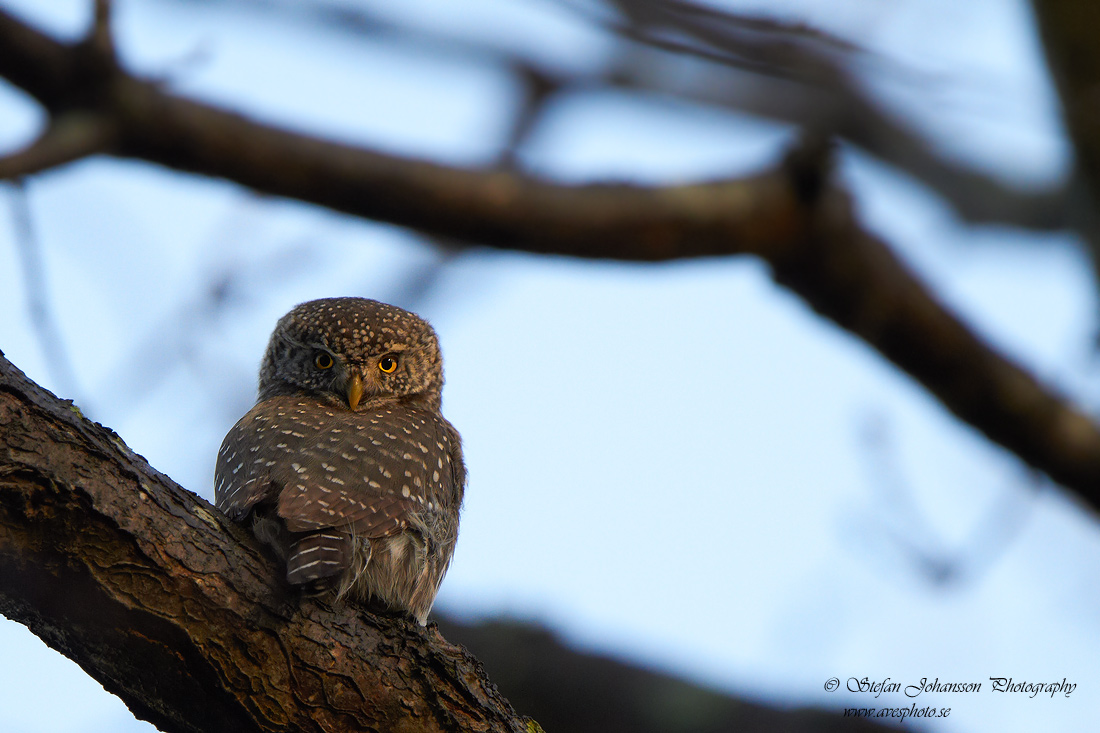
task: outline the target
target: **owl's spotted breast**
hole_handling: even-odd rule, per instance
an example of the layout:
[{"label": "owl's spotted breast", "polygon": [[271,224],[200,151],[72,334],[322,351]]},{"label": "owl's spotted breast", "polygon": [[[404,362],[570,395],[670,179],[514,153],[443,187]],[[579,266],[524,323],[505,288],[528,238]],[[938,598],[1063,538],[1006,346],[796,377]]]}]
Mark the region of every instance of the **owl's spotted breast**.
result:
[{"label": "owl's spotted breast", "polygon": [[259,502],[274,502],[289,531],[300,532],[339,526],[367,538],[394,534],[407,526],[409,512],[443,512],[460,501],[460,480],[455,474],[455,431],[442,417],[425,410],[396,405],[357,413],[292,396],[278,396],[259,403],[228,433],[218,457],[216,476],[216,505],[234,520],[243,517]]}]

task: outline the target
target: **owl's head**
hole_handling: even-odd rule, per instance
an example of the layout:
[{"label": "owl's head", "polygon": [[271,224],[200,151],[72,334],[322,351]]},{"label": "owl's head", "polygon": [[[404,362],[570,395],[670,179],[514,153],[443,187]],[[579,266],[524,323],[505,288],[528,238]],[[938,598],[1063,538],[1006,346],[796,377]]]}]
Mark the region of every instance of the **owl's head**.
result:
[{"label": "owl's head", "polygon": [[344,297],[315,300],[300,304],[280,319],[271,337],[260,369],[259,396],[261,400],[275,395],[306,393],[332,404],[354,409],[359,405],[389,398],[421,401],[438,410],[443,382],[441,354],[437,336],[429,324],[411,312],[370,299]]}]

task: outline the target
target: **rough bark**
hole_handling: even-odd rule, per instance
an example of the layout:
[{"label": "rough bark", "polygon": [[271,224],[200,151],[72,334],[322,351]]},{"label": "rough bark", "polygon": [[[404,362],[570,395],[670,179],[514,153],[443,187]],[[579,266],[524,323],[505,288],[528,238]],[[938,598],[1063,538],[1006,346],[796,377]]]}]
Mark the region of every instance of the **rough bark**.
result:
[{"label": "rough bark", "polygon": [[168,732],[210,733],[218,731],[527,731],[528,725],[488,681],[479,663],[462,648],[447,643],[434,628],[424,629],[411,620],[297,597],[281,580],[282,574],[245,531],[229,522],[207,502],[175,484],[129,450],[114,433],[83,418],[75,408],[36,386],[0,355],[0,613],[25,625],[125,701],[135,715]]}]

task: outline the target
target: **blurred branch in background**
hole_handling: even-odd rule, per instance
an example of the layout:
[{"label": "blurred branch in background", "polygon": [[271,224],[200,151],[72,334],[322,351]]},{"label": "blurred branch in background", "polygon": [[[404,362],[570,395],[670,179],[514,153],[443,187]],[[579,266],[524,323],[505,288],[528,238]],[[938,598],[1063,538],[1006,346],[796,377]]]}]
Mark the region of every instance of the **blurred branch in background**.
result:
[{"label": "blurred branch in background", "polygon": [[221,355],[207,355],[200,347],[200,335],[217,332],[234,314],[251,303],[260,288],[285,287],[311,272],[317,242],[296,240],[272,243],[269,251],[260,256],[257,245],[261,240],[259,221],[265,214],[261,198],[247,192],[216,226],[204,246],[207,261],[206,276],[190,295],[179,302],[143,334],[134,336],[132,347],[120,356],[109,372],[111,378],[99,387],[97,393],[104,404],[110,404],[115,415],[125,415],[152,394],[180,365],[193,370],[205,386],[210,399],[231,423],[253,403],[256,376],[251,371],[239,373],[228,371]]},{"label": "blurred branch in background", "polygon": [[408,159],[286,131],[165,92],[157,85],[134,77],[95,50],[96,43],[64,44],[45,36],[9,14],[0,12],[0,72],[49,109],[91,106],[111,119],[117,132],[111,154],[235,181],[265,193],[295,198],[359,216],[406,226],[450,239],[532,253],[650,262],[751,253],[771,264],[776,281],[799,294],[813,308],[866,341],[923,384],[952,412],[1060,483],[1077,491],[1092,507],[1100,507],[1100,430],[1089,418],[990,347],[946,309],[890,250],[856,220],[848,193],[832,178],[830,149],[812,137],[776,169],[751,178],[666,187],[618,185],[560,185],[500,169],[464,169]]},{"label": "blurred branch in background", "polygon": [[495,64],[512,72],[525,87],[536,79],[536,94],[562,94],[616,88],[644,94],[658,94],[718,108],[740,111],[786,123],[828,131],[932,188],[964,220],[977,224],[1002,224],[1037,230],[1052,230],[1073,226],[1079,207],[1076,181],[1049,190],[1023,191],[949,158],[907,120],[886,110],[862,84],[856,69],[901,80],[913,88],[943,83],[939,78],[914,72],[850,43],[804,25],[739,14],[731,9],[715,10],[673,0],[621,0],[617,2],[580,4],[571,0],[559,0],[605,31],[614,51],[587,62],[564,58],[560,65],[489,40],[475,40],[389,19],[362,4],[332,0],[217,0],[223,3],[292,16],[295,22],[310,22],[335,32],[385,39],[422,49]]},{"label": "blurred branch in background", "polygon": [[[802,24],[701,7],[679,0],[609,0],[601,2],[558,0],[604,30],[615,50],[587,66],[570,63],[568,72],[521,51],[390,20],[361,4],[331,0],[292,3],[285,0],[220,0],[224,3],[282,13],[340,32],[393,40],[420,48],[495,63],[510,71],[528,92],[518,116],[517,132],[503,149],[502,162],[512,166],[523,138],[538,122],[543,102],[553,95],[617,88],[643,94],[658,94],[829,132],[922,183],[934,192],[965,221],[979,225],[999,224],[1041,231],[1072,229],[1079,234],[1096,270],[1100,274],[1100,220],[1088,190],[1096,187],[1077,173],[1052,188],[1026,191],[950,158],[904,117],[889,111],[871,92],[861,76],[899,80],[912,90],[935,88],[947,82],[938,76],[915,72],[850,42]],[[1069,27],[1088,28],[1089,24],[1074,24],[1072,9],[1067,15]],[[1089,35],[1084,31],[1080,42],[1088,47]]]},{"label": "blurred branch in background", "polygon": [[550,631],[538,625],[505,619],[468,623],[445,616],[437,619],[440,630],[447,639],[463,644],[483,663],[497,687],[517,708],[532,716],[548,731],[565,731],[569,733],[731,733],[773,732],[794,733],[884,733],[894,728],[814,709],[779,710],[733,697],[675,678],[595,654],[576,651]]},{"label": "blurred branch in background", "polygon": [[919,493],[903,467],[888,419],[885,415],[876,413],[865,418],[860,434],[874,495],[872,505],[866,508],[867,514],[854,521],[852,532],[868,544],[871,552],[876,556],[887,553],[900,559],[898,565],[936,589],[960,588],[963,584],[980,582],[982,573],[989,569],[1005,554],[1033,511],[1036,497],[1041,488],[1039,476],[1032,471],[1033,485],[1004,486],[970,526],[961,542],[950,543],[917,503]]}]

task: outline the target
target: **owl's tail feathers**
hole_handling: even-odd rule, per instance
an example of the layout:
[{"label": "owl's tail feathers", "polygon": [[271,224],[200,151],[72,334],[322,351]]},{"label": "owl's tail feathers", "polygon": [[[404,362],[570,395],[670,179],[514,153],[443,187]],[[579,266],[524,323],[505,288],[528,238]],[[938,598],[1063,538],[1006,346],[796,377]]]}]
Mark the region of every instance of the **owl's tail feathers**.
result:
[{"label": "owl's tail feathers", "polygon": [[293,585],[304,585],[336,575],[347,567],[349,552],[349,539],[347,535],[330,532],[319,532],[302,538],[292,543],[287,561],[287,580]]}]

